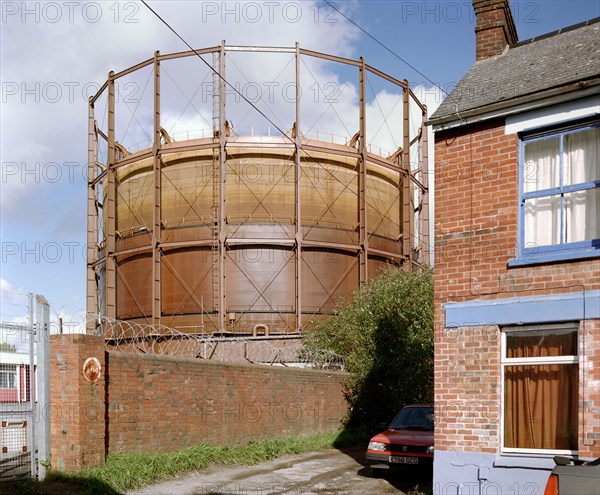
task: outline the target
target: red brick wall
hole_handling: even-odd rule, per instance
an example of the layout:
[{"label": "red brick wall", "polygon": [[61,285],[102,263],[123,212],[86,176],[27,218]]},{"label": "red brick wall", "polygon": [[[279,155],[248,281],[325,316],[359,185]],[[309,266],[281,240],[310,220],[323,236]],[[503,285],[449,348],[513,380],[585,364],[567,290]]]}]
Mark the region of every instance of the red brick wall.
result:
[{"label": "red brick wall", "polygon": [[[508,261],[516,257],[518,237],[518,135],[505,135],[503,120],[494,121],[436,133],[435,218],[435,306],[436,340],[435,375],[437,417],[436,448],[447,450],[497,451],[500,446],[500,334],[497,326],[462,329],[446,329],[443,305],[448,302],[457,302],[596,290],[600,289],[600,262],[596,259],[509,268]],[[600,410],[600,333],[597,322],[585,321],[580,327],[585,336],[580,350],[583,363],[580,395],[581,417],[593,438],[580,427],[580,447],[583,451],[600,453],[600,417],[596,411]],[[594,440],[596,445],[585,446]]]},{"label": "red brick wall", "polygon": [[580,354],[584,354],[580,359],[580,393],[579,430],[580,434],[579,443],[579,456],[583,458],[600,458],[600,320],[587,320],[580,327]]},{"label": "red brick wall", "polygon": [[473,0],[473,5],[477,18],[475,30],[476,34],[476,60],[479,61],[502,54],[507,45],[515,43],[518,39],[516,29],[509,5],[508,0]]},{"label": "red brick wall", "polygon": [[511,268],[507,267],[508,260],[516,257],[518,228],[518,139],[516,135],[505,135],[503,121],[493,121],[476,127],[436,133],[436,173],[435,177],[436,201],[435,237],[436,241],[435,276],[437,309],[441,309],[440,304],[448,301],[459,302],[477,299],[491,299],[600,289],[600,263],[597,259]]},{"label": "red brick wall", "polygon": [[[343,391],[347,373],[202,361],[184,358],[116,352],[105,353],[102,340],[92,336],[53,336],[51,342],[51,392],[53,412],[51,424],[53,466],[71,470],[103,462],[105,452],[167,452],[203,442],[214,444],[231,444],[256,439],[309,434],[336,430],[347,410]],[[97,356],[103,364],[103,374],[97,385],[90,385],[83,377],[81,371],[84,359]]]},{"label": "red brick wall", "polygon": [[217,444],[231,444],[255,439],[297,435],[336,430],[347,409],[343,393],[343,384],[346,374],[287,368],[202,361],[170,357],[111,352],[109,358],[108,420],[110,433],[109,452],[158,451],[171,451],[202,442]]},{"label": "red brick wall", "polygon": [[96,357],[103,365],[104,361],[104,349],[102,339],[89,335],[50,335],[50,382],[51,456],[52,467],[69,471],[103,464],[105,459],[105,412],[104,397],[105,387],[104,378],[93,384],[88,382],[83,376],[82,369],[85,360],[89,357]]},{"label": "red brick wall", "polygon": [[500,439],[500,401],[501,397],[499,331],[497,326],[444,329],[440,324],[436,327],[435,354],[435,405],[436,419],[435,446],[436,450],[494,452],[498,451]]}]

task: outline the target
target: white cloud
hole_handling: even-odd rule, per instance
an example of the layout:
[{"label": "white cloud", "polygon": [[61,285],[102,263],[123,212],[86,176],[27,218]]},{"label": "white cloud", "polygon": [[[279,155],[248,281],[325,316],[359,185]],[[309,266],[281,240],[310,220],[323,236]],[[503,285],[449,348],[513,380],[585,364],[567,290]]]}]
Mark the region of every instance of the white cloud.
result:
[{"label": "white cloud", "polygon": [[[118,71],[152,57],[156,49],[164,53],[188,50],[186,46],[140,2],[103,2],[79,3],[7,2],[3,7],[2,52],[2,177],[0,206],[4,214],[14,215],[15,220],[30,221],[22,212],[29,199],[37,194],[51,200],[52,193],[43,189],[47,164],[56,162],[63,169],[65,161],[83,164],[87,161],[87,99],[106,79],[109,70]],[[150,2],[151,6],[195,48],[218,45],[224,38],[228,44],[252,45],[291,46],[298,40],[305,47],[350,56],[358,33],[337,14],[317,9],[311,2]],[[133,120],[127,109],[117,119],[117,139],[122,139],[126,127],[129,132],[124,140],[133,145],[147,140],[152,107],[140,105]],[[274,80],[278,65],[267,59],[264,65],[250,64],[241,57],[236,62],[250,82],[265,76],[267,81]],[[120,88],[121,98],[141,95],[145,80],[129,79],[130,86],[124,78]],[[189,96],[198,81],[173,68],[171,76]],[[65,185],[66,172],[60,181],[52,182],[54,190]],[[202,71],[208,70],[200,61],[189,59]],[[152,98],[152,80],[144,95]],[[204,107],[210,114],[212,110],[208,101]],[[168,87],[168,77],[163,77],[163,85]]]},{"label": "white cloud", "polygon": [[55,334],[59,333],[70,334],[85,333],[86,317],[85,309],[76,309],[65,306],[63,306],[58,309],[50,307],[50,333]]},{"label": "white cloud", "polygon": [[0,321],[6,321],[10,322],[21,321],[21,318],[28,317],[28,296],[22,290],[14,288],[12,284],[6,279],[0,278]]},{"label": "white cloud", "polygon": [[[29,346],[30,325],[29,306],[29,295],[14,287],[8,280],[0,278],[0,343],[5,342],[16,345],[17,352],[28,352]],[[61,328],[63,333],[67,334],[76,333],[85,333],[85,311],[81,309],[75,309],[67,306],[63,306],[57,309],[50,304],[50,333],[54,334],[59,333]],[[33,298],[33,304],[37,304]],[[34,307],[34,319],[36,313]]]},{"label": "white cloud", "polygon": [[15,345],[20,352],[25,351],[27,347],[27,340],[29,324],[29,319],[28,296],[20,290],[15,288],[7,279],[0,278],[0,343],[4,342]]}]

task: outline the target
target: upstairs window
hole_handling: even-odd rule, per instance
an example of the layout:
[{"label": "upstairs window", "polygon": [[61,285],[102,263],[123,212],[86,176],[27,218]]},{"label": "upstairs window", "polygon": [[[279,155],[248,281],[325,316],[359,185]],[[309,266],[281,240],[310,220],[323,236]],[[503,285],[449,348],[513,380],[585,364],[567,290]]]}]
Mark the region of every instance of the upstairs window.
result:
[{"label": "upstairs window", "polygon": [[522,137],[521,166],[520,259],[524,262],[533,262],[574,257],[600,255],[600,127],[598,123],[581,127]]}]

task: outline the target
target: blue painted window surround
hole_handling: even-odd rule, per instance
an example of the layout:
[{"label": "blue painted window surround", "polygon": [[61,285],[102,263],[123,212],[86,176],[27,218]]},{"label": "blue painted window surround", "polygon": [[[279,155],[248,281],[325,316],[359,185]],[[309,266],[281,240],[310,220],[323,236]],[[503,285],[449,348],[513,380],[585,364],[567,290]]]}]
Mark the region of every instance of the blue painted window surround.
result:
[{"label": "blue painted window surround", "polygon": [[493,325],[532,325],[545,323],[568,322],[600,318],[600,290],[591,291],[495,299],[448,303],[444,304],[445,314],[445,328],[471,327]]},{"label": "blue painted window surround", "polygon": [[596,121],[553,130],[543,129],[520,134],[518,257],[509,261],[509,266],[514,266],[600,256],[600,122]]}]

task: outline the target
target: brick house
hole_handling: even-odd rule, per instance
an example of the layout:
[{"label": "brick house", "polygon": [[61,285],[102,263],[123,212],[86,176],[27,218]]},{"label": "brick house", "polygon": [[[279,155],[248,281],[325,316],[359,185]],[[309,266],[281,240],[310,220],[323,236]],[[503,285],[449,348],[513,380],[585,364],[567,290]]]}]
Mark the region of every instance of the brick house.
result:
[{"label": "brick house", "polygon": [[435,395],[436,411],[434,487],[435,494],[542,494],[555,454],[584,458],[600,458],[600,18],[520,42],[507,0],[472,0],[476,15],[476,62],[429,120],[435,132],[436,177],[435,264]]},{"label": "brick house", "polygon": [[[0,403],[12,403],[27,402],[30,398],[30,373],[29,369],[30,355],[26,353],[6,352],[0,352]],[[34,379],[37,380],[37,371],[36,356],[34,356]],[[37,385],[34,381],[35,386],[34,394],[36,394]]]}]

